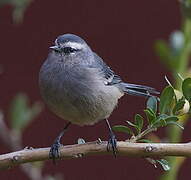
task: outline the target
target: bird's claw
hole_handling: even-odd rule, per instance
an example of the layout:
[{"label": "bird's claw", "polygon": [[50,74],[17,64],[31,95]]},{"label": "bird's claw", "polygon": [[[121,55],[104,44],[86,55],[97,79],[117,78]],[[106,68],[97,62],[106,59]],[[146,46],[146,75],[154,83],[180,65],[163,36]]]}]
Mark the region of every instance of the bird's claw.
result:
[{"label": "bird's claw", "polygon": [[107,147],[107,151],[111,151],[111,149],[115,158],[117,154],[117,140],[114,134],[115,133],[110,133],[110,137],[108,141]]},{"label": "bird's claw", "polygon": [[57,141],[51,146],[49,154],[49,158],[52,159],[54,164],[56,163],[56,159],[59,159],[60,157],[60,153],[59,149],[62,145]]}]

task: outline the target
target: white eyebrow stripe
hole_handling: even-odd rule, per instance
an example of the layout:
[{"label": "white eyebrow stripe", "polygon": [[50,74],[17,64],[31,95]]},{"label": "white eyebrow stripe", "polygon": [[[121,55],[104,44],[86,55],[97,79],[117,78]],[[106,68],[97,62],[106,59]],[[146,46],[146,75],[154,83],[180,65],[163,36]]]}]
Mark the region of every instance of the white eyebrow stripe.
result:
[{"label": "white eyebrow stripe", "polygon": [[65,46],[68,46],[75,49],[80,49],[84,48],[84,45],[79,43],[73,42],[67,42],[66,41]]},{"label": "white eyebrow stripe", "polygon": [[57,40],[56,38],[55,43],[56,47],[58,45]]}]

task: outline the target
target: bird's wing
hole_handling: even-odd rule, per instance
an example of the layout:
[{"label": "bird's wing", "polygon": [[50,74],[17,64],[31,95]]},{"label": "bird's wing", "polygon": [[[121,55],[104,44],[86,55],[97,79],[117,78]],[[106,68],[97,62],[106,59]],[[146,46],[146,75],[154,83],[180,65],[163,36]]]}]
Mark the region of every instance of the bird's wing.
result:
[{"label": "bird's wing", "polygon": [[119,75],[115,74],[113,70],[101,59],[103,58],[101,58],[95,53],[94,52],[94,56],[97,68],[101,69],[100,70],[100,72],[106,80],[107,84],[108,85],[112,85],[117,84],[122,82],[122,81]]},{"label": "bird's wing", "polygon": [[94,67],[95,67],[100,70],[100,72],[106,80],[106,85],[117,85],[117,87],[125,93],[130,94],[128,95],[142,96],[149,97],[154,95],[151,94],[160,94],[153,88],[148,86],[132,84],[123,82],[119,75],[116,75],[112,69],[105,63],[104,62],[96,53],[94,53],[95,61],[95,66],[91,66]]}]

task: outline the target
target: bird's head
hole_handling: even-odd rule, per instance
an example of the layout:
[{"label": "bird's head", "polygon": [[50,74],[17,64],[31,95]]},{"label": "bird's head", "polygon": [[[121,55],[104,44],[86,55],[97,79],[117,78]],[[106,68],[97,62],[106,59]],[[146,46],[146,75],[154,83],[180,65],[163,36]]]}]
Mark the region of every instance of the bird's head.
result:
[{"label": "bird's head", "polygon": [[58,36],[56,40],[55,41],[55,45],[50,47],[50,49],[51,49],[56,53],[63,56],[73,57],[79,55],[84,55],[90,51],[90,49],[89,47],[83,39],[76,35],[72,34],[66,34]]}]

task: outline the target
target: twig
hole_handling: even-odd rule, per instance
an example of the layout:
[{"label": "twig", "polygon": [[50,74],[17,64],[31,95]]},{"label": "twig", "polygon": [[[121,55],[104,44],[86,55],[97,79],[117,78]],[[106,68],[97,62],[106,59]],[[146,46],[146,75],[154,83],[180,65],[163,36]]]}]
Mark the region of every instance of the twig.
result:
[{"label": "twig", "polygon": [[[141,157],[150,157],[173,156],[179,156],[190,157],[191,155],[191,143],[181,143],[177,144],[165,143],[131,143],[123,141],[118,141],[117,143],[118,155],[134,156]],[[6,154],[0,155],[0,169],[3,169],[10,168],[17,165],[30,162],[48,160],[49,158],[49,152],[50,148],[41,148],[35,149],[31,148],[29,149],[23,149],[23,150],[10,153]],[[72,158],[81,157],[85,155],[100,154],[110,154],[110,152],[107,152],[107,141],[104,141],[100,142],[96,141],[94,142],[90,142],[83,144],[68,145],[60,148],[60,157],[63,159],[68,158]]]}]

